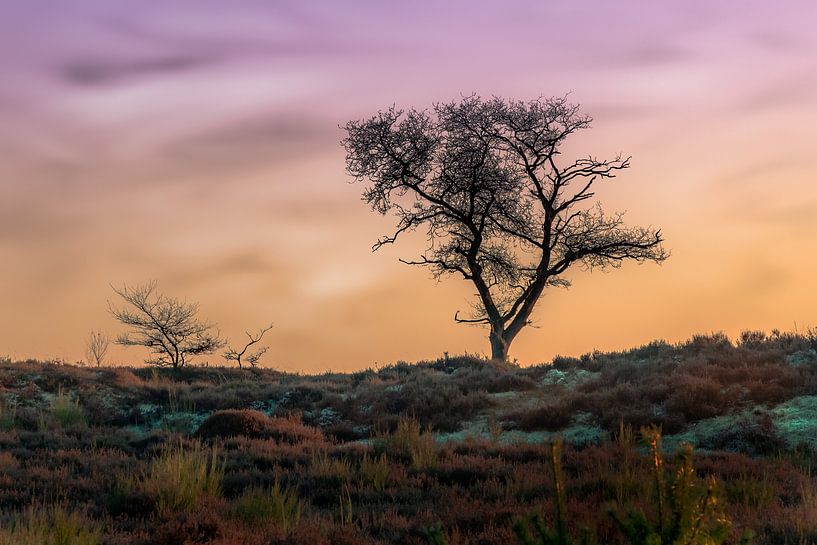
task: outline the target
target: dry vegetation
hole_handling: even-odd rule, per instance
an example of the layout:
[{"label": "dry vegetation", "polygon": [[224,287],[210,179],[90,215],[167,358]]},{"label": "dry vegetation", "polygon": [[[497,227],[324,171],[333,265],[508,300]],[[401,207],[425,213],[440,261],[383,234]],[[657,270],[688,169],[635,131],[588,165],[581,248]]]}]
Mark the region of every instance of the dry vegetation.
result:
[{"label": "dry vegetation", "polygon": [[[812,477],[817,436],[817,344],[811,336],[752,333],[733,343],[721,335],[700,336],[678,346],[656,343],[626,352],[557,359],[551,364],[526,368],[495,366],[474,357],[455,357],[347,374],[287,375],[270,370],[188,367],[181,370],[137,368],[87,368],[33,361],[0,363],[0,544],[59,543],[66,545],[111,544],[351,544],[384,543],[513,544],[526,535],[530,543],[641,543],[652,532],[670,543],[681,522],[701,519],[704,530],[688,543],[737,543],[749,528],[758,544],[817,543],[817,479]],[[663,427],[663,453],[639,442],[637,430],[654,424]],[[554,464],[553,439],[560,434],[566,442]],[[694,460],[681,445],[686,441],[695,444]],[[676,492],[687,481],[683,498]]]}]

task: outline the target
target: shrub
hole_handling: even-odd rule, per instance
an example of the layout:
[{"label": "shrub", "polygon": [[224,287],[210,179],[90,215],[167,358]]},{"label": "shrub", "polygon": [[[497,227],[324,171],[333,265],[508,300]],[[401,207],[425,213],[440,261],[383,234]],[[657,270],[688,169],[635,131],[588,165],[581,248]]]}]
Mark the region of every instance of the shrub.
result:
[{"label": "shrub", "polygon": [[285,417],[269,417],[268,426],[265,432],[264,437],[280,443],[295,445],[306,443],[321,443],[325,442],[325,438],[319,429],[303,424],[299,416],[295,415]]},{"label": "shrub", "polygon": [[725,397],[719,384],[708,379],[687,375],[679,375],[672,380],[674,390],[665,403],[667,412],[681,414],[688,422],[692,422],[716,416],[722,414],[733,400]]},{"label": "shrub", "polygon": [[752,414],[737,418],[732,426],[725,430],[701,441],[699,447],[714,450],[725,450],[744,453],[753,456],[768,456],[785,450],[786,443],[779,433],[771,415],[764,411],[756,411]]},{"label": "shrub", "polygon": [[302,502],[299,498],[297,489],[293,487],[284,487],[276,480],[270,488],[261,488],[253,487],[245,490],[233,503],[231,510],[232,516],[255,528],[271,524],[276,528],[288,532],[299,523],[302,509]]},{"label": "shrub", "polygon": [[575,397],[571,395],[562,398],[558,400],[550,401],[541,406],[529,409],[525,409],[513,411],[503,416],[502,419],[506,421],[514,422],[516,427],[523,430],[530,431],[536,430],[557,431],[562,429],[570,425],[574,411],[573,404]]},{"label": "shrub", "polygon": [[269,427],[269,417],[259,411],[242,409],[219,410],[205,419],[196,431],[195,436],[204,439],[227,438],[237,436],[244,436],[254,438],[262,438]]},{"label": "shrub", "polygon": [[303,424],[298,416],[294,415],[283,417],[268,417],[259,411],[245,410],[224,410],[216,412],[203,421],[195,434],[197,438],[206,439],[228,438],[238,436],[261,439],[271,439],[282,443],[293,444],[299,444],[307,442],[315,442],[320,443],[324,441],[324,437],[320,430]]}]

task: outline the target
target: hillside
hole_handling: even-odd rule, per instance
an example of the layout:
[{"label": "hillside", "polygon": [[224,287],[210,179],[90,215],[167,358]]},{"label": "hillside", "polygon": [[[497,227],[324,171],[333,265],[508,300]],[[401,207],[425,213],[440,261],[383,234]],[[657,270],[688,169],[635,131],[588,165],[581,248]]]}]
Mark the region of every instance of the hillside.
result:
[{"label": "hillside", "polygon": [[[611,501],[652,512],[649,465],[635,439],[642,426],[660,425],[668,464],[684,442],[694,445],[699,473],[715,476],[732,524],[729,539],[737,541],[740,527],[754,530],[757,543],[814,542],[817,536],[817,481],[809,475],[817,441],[817,342],[808,335],[746,333],[734,344],[722,335],[699,336],[679,345],[657,342],[625,352],[591,354],[530,367],[500,366],[467,355],[414,364],[401,363],[349,374],[295,375],[264,369],[189,367],[178,372],[151,368],[88,368],[34,361],[0,362],[0,502],[6,527],[16,521],[18,530],[0,534],[0,543],[20,542],[21,528],[51,528],[70,520],[97,533],[81,543],[426,543],[428,529],[439,525],[451,543],[514,543],[513,523],[534,510],[551,522],[553,477],[547,466],[549,441],[563,436],[571,531],[587,525],[605,543],[627,543],[604,510]],[[277,487],[279,496],[271,511],[262,510]],[[183,481],[187,474],[199,475],[198,485]],[[206,485],[210,470],[217,484]]]}]

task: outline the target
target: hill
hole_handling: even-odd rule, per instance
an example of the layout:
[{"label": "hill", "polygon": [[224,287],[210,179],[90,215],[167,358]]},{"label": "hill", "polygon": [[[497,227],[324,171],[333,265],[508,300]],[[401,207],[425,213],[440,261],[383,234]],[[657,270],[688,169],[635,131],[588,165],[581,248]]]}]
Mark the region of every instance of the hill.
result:
[{"label": "hill", "polygon": [[817,542],[817,481],[810,476],[817,438],[817,342],[809,335],[754,332],[733,343],[723,335],[698,336],[677,346],[658,341],[626,352],[589,354],[524,368],[459,355],[415,364],[402,363],[348,374],[294,375],[263,369],[188,367],[177,372],[152,368],[87,368],[38,361],[0,362],[0,496],[4,527],[0,543],[22,543],[22,532],[53,532],[55,527],[75,525],[78,543],[426,543],[429,529],[440,525],[451,543],[514,543],[514,525],[534,509],[554,524],[554,471],[548,467],[550,441],[563,436],[571,533],[586,525],[604,543],[630,543],[607,512],[611,505],[653,514],[655,499],[649,460],[636,431],[659,425],[668,469],[683,463],[674,457],[686,442],[695,446],[697,472],[714,477],[731,525],[725,539],[737,542],[740,529],[752,528],[758,543]]}]

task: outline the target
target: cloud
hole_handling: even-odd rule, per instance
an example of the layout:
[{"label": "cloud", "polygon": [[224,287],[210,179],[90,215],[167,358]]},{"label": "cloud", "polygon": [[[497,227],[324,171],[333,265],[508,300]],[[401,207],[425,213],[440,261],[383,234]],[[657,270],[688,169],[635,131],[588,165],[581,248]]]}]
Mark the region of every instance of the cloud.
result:
[{"label": "cloud", "polygon": [[817,90],[817,83],[814,71],[806,72],[799,71],[796,75],[767,84],[748,94],[737,108],[742,111],[750,110],[754,111],[776,109],[806,103],[813,103],[815,99],[815,90]]},{"label": "cloud", "polygon": [[162,153],[172,162],[195,165],[199,168],[203,165],[247,169],[266,163],[280,165],[284,162],[301,159],[306,156],[317,156],[337,147],[339,138],[334,124],[329,120],[276,113],[258,116],[250,119],[238,120],[170,143]]},{"label": "cloud", "polygon": [[221,59],[215,56],[203,55],[174,55],[162,57],[144,59],[124,60],[113,60],[91,59],[69,62],[58,71],[64,80],[72,84],[87,86],[108,85],[120,83],[135,79],[159,76],[169,76],[213,64]]}]

